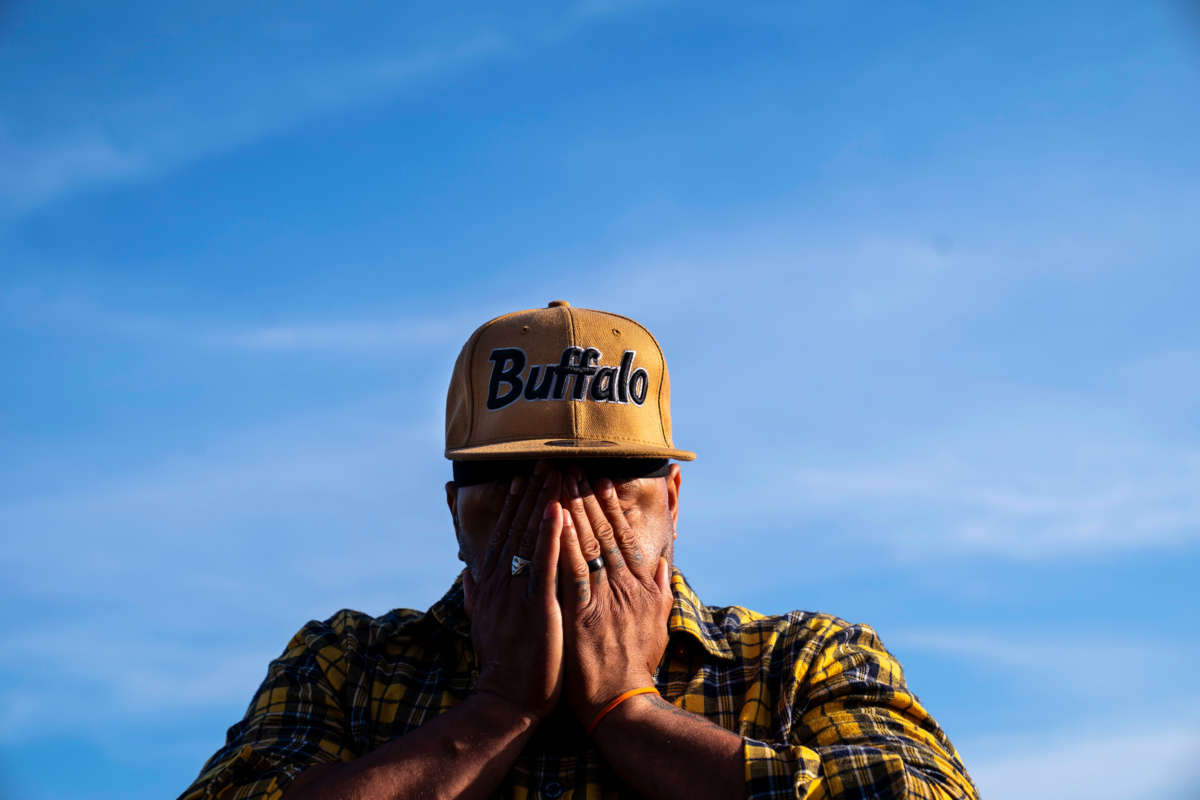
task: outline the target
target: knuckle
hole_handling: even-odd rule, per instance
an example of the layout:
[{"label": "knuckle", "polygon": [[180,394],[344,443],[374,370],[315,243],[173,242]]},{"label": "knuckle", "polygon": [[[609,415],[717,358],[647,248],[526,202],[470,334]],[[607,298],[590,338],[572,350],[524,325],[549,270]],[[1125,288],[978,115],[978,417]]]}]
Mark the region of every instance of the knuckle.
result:
[{"label": "knuckle", "polygon": [[612,561],[611,568],[616,570],[620,570],[626,566],[625,561],[623,556],[617,547],[612,547],[606,550]]},{"label": "knuckle", "polygon": [[582,603],[586,603],[590,598],[590,587],[586,578],[577,578],[575,581],[575,587],[578,600]]}]

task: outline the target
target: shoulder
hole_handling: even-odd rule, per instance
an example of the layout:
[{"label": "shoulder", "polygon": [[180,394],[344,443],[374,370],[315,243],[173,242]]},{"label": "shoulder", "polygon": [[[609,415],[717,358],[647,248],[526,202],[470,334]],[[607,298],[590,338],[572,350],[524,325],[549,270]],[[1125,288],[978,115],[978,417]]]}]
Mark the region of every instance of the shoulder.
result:
[{"label": "shoulder", "polygon": [[773,615],[762,614],[743,606],[733,605],[721,607],[706,607],[713,623],[721,632],[734,655],[744,662],[769,660],[779,667],[789,667],[788,671],[803,673],[824,668],[830,662],[851,651],[876,660],[891,660],[871,625],[851,623],[834,615],[802,610],[795,610]]},{"label": "shoulder", "polygon": [[428,613],[409,609],[395,609],[377,617],[346,607],[323,620],[309,620],[291,639],[284,653],[284,657],[302,652],[315,653],[328,659],[385,648],[400,642],[425,638],[430,635],[429,617]]},{"label": "shoulder", "polygon": [[852,624],[836,616],[804,610],[794,610],[779,614],[767,615],[739,605],[705,607],[713,622],[731,642],[747,643],[765,639],[777,645],[785,644],[822,643],[834,636],[850,630],[871,630],[868,626]]},{"label": "shoulder", "polygon": [[852,624],[834,615],[801,610],[771,615],[763,614],[741,605],[720,606],[703,604],[681,572],[677,568],[673,574],[674,607],[668,624],[672,631],[689,635],[700,641],[709,654],[721,660],[735,659],[746,669],[767,668],[775,671],[787,663],[799,671],[820,660],[821,655],[840,642],[863,642],[878,646],[874,631],[869,626]]}]

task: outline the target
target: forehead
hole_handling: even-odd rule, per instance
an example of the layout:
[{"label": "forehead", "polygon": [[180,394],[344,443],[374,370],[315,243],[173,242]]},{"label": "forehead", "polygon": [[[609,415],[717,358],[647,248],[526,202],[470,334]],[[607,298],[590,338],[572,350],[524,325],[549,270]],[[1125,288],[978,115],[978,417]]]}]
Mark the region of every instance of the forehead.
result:
[{"label": "forehead", "polygon": [[[551,469],[564,472],[570,469],[578,469],[590,479],[607,478],[619,483],[645,478],[665,477],[668,473],[670,463],[665,459],[633,459],[594,458],[590,459],[555,459],[548,462]],[[516,476],[529,476],[538,462],[534,460],[506,460],[498,461],[454,462],[454,481],[459,487],[496,483],[506,483]]]}]

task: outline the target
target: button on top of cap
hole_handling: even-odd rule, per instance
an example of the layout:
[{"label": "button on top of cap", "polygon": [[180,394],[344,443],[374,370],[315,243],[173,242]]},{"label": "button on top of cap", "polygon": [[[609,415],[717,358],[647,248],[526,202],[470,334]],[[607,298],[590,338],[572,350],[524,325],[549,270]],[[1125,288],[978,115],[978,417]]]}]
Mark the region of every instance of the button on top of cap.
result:
[{"label": "button on top of cap", "polygon": [[569,307],[570,303],[565,300],[553,300],[548,303],[548,308],[563,307]]}]

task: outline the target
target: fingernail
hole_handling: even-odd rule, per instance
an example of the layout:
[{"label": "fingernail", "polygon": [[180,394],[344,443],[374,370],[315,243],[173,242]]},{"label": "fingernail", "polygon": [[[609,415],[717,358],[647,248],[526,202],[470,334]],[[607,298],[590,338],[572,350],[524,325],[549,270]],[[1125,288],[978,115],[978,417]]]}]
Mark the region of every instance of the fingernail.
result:
[{"label": "fingernail", "polygon": [[598,481],[598,486],[601,493],[606,496],[611,496],[614,490],[612,482],[608,478],[603,478]]},{"label": "fingernail", "polygon": [[544,509],[543,518],[548,520],[553,518],[555,514],[561,513],[560,512],[561,507],[558,506],[556,501],[550,501]]},{"label": "fingernail", "polygon": [[524,477],[519,475],[513,477],[510,483],[509,492],[511,494],[516,495],[521,493],[524,483]]}]

